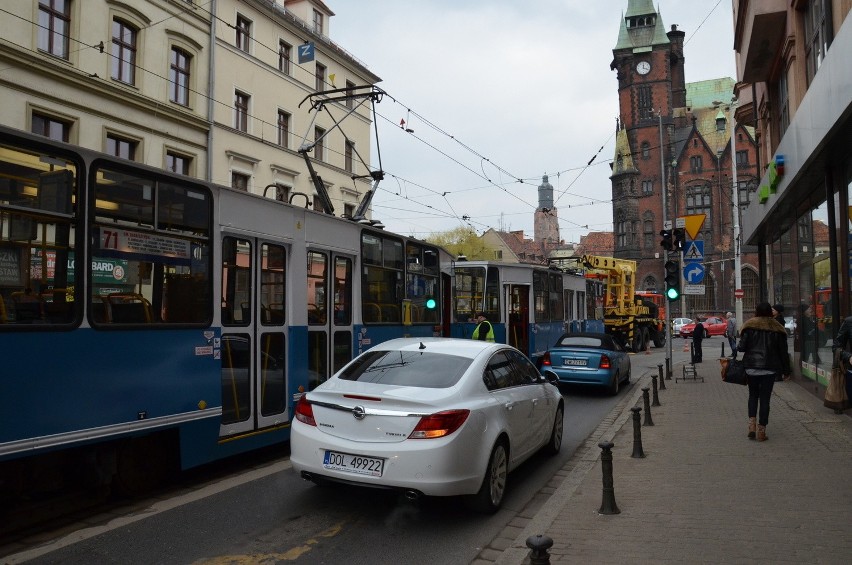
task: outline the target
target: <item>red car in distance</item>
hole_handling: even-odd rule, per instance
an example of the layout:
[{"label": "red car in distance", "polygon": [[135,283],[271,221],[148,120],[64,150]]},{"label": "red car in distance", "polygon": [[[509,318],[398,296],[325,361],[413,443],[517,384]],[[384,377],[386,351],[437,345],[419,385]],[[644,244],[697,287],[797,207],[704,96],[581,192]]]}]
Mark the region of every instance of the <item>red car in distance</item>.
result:
[{"label": "red car in distance", "polygon": [[[699,319],[705,327],[707,337],[718,336],[722,336],[725,334],[727,323],[726,319],[716,316],[712,316],[703,319],[699,317]],[[691,338],[696,324],[694,322],[681,327],[680,334],[682,338]]]}]

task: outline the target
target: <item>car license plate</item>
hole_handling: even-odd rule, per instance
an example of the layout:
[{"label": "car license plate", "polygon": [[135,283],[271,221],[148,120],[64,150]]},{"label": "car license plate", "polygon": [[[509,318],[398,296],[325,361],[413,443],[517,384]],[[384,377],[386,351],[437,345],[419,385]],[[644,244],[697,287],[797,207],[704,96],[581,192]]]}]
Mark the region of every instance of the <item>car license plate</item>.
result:
[{"label": "car license plate", "polygon": [[326,450],[324,455],[323,466],[324,468],[356,474],[380,477],[382,476],[384,460],[379,458],[366,457],[357,455]]},{"label": "car license plate", "polygon": [[587,366],[587,359],[570,359],[566,358],[562,360],[564,366]]}]

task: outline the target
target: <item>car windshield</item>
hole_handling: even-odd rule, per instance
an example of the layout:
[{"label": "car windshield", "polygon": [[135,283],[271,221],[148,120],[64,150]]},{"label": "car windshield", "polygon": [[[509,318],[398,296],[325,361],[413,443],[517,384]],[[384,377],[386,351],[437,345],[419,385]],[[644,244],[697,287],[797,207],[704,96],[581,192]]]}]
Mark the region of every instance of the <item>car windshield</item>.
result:
[{"label": "car windshield", "polygon": [[566,336],[561,339],[558,344],[559,346],[572,347],[590,347],[599,348],[603,346],[602,340],[599,338],[583,336]]},{"label": "car windshield", "polygon": [[339,374],[339,378],[345,380],[403,386],[430,388],[447,388],[455,385],[473,361],[468,358],[439,353],[419,351],[368,351],[358,358],[349,366]]}]

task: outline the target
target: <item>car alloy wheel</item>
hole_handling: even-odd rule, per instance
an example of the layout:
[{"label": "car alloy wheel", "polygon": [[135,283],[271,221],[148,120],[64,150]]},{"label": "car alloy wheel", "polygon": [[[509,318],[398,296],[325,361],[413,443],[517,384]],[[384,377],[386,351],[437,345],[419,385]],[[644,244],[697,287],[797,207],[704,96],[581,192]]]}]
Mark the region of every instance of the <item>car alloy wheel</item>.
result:
[{"label": "car alloy wheel", "polygon": [[559,406],[556,413],[549,441],[548,442],[545,447],[545,452],[550,455],[555,455],[560,451],[563,437],[563,428],[564,410],[562,406]]},{"label": "car alloy wheel", "polygon": [[490,456],[483,481],[479,491],[469,499],[469,504],[472,509],[484,513],[494,513],[499,509],[505,493],[508,473],[508,454],[505,440],[500,440],[494,447]]}]

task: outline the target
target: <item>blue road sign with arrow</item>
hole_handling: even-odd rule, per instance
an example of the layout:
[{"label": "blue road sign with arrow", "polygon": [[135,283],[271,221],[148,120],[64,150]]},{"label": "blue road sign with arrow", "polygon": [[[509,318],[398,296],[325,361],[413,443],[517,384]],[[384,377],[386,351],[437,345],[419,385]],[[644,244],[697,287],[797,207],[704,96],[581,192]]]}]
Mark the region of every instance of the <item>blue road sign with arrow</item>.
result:
[{"label": "blue road sign with arrow", "polygon": [[703,281],[705,274],[705,266],[701,263],[687,263],[683,269],[683,274],[685,281],[689,284],[697,284]]}]

